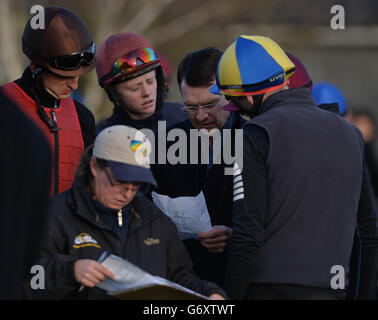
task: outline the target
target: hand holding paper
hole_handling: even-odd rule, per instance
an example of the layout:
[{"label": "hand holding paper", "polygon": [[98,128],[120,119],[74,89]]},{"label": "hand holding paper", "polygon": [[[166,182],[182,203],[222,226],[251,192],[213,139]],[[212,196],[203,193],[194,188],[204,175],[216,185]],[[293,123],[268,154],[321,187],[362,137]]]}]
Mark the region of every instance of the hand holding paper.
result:
[{"label": "hand holding paper", "polygon": [[74,273],[76,281],[87,287],[93,287],[103,280],[107,277],[112,279],[114,278],[114,274],[100,263],[94,260],[88,259],[80,259],[75,261],[74,268]]},{"label": "hand holding paper", "polygon": [[227,243],[230,238],[232,233],[232,229],[226,226],[218,225],[213,227],[208,231],[198,233],[198,237],[201,243],[207,250],[211,252],[220,253],[224,251],[227,245]]}]

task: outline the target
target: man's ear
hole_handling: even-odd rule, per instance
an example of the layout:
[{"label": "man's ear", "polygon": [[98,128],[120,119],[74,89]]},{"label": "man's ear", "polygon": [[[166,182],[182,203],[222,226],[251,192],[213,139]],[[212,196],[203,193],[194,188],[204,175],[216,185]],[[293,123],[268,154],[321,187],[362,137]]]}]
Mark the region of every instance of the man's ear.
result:
[{"label": "man's ear", "polygon": [[90,161],[90,169],[93,176],[96,177],[98,172],[98,166],[97,161],[95,157],[92,157]]}]

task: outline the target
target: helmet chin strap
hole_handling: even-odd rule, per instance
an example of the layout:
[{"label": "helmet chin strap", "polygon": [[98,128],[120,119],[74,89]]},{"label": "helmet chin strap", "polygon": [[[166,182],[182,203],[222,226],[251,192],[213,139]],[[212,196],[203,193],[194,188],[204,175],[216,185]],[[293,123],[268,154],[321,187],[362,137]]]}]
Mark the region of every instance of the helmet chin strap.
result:
[{"label": "helmet chin strap", "polygon": [[260,114],[261,112],[263,102],[263,98],[265,94],[264,92],[263,94],[253,95],[253,102],[254,100],[251,111],[250,110],[249,115],[251,118],[256,116]]},{"label": "helmet chin strap", "polygon": [[[56,132],[60,130],[58,127],[55,117],[55,114],[52,114],[52,120],[47,116],[46,112],[42,106],[40,101],[39,92],[44,89],[41,80],[40,75],[44,72],[44,68],[36,65],[36,69],[32,72],[32,77],[34,81],[34,83],[31,89],[31,91],[33,95],[38,106],[37,113],[42,121],[48,126],[51,132]],[[56,109],[58,105],[58,101],[54,98],[54,109]]]},{"label": "helmet chin strap", "polygon": [[34,71],[33,73],[32,71],[32,76],[35,81],[37,81],[38,77],[42,74],[43,70],[42,67],[37,67]]},{"label": "helmet chin strap", "polygon": [[[262,106],[263,102],[263,98],[265,94],[265,93],[261,94],[255,95],[252,96],[253,100],[253,104],[248,103],[250,102],[248,101],[243,101],[250,104],[250,107],[247,110],[243,104],[244,103],[238,100],[240,99],[232,99],[232,101],[235,105],[235,106],[239,108],[240,112],[242,115],[246,115],[251,118],[255,117],[259,114],[261,113]],[[246,97],[243,98],[247,99]]]}]

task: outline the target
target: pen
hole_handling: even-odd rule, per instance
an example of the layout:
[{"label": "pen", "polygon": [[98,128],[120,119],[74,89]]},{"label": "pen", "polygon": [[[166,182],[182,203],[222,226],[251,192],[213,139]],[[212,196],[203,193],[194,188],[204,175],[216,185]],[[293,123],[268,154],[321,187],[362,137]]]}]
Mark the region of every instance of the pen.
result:
[{"label": "pen", "polygon": [[[97,262],[102,263],[106,257],[107,253],[107,251],[104,251],[101,255],[97,261]],[[84,285],[81,285],[78,291],[80,293],[85,287]]]}]

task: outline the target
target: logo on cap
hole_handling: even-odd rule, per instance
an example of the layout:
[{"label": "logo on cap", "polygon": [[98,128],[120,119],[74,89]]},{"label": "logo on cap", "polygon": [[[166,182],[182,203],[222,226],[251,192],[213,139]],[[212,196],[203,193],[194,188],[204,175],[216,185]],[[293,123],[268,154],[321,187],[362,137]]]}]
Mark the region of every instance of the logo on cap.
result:
[{"label": "logo on cap", "polygon": [[139,147],[143,146],[143,142],[142,141],[132,140],[130,144],[130,147],[133,152],[136,152]]},{"label": "logo on cap", "polygon": [[269,81],[272,82],[276,81],[276,80],[281,78],[284,77],[285,73],[280,73],[282,74],[279,74],[270,78]]},{"label": "logo on cap", "polygon": [[146,137],[142,137],[143,141],[137,140],[132,140],[130,143],[130,147],[131,151],[135,153],[135,160],[136,160],[138,164],[145,165],[143,164],[148,164],[148,146],[146,145],[147,141],[147,139]]}]

